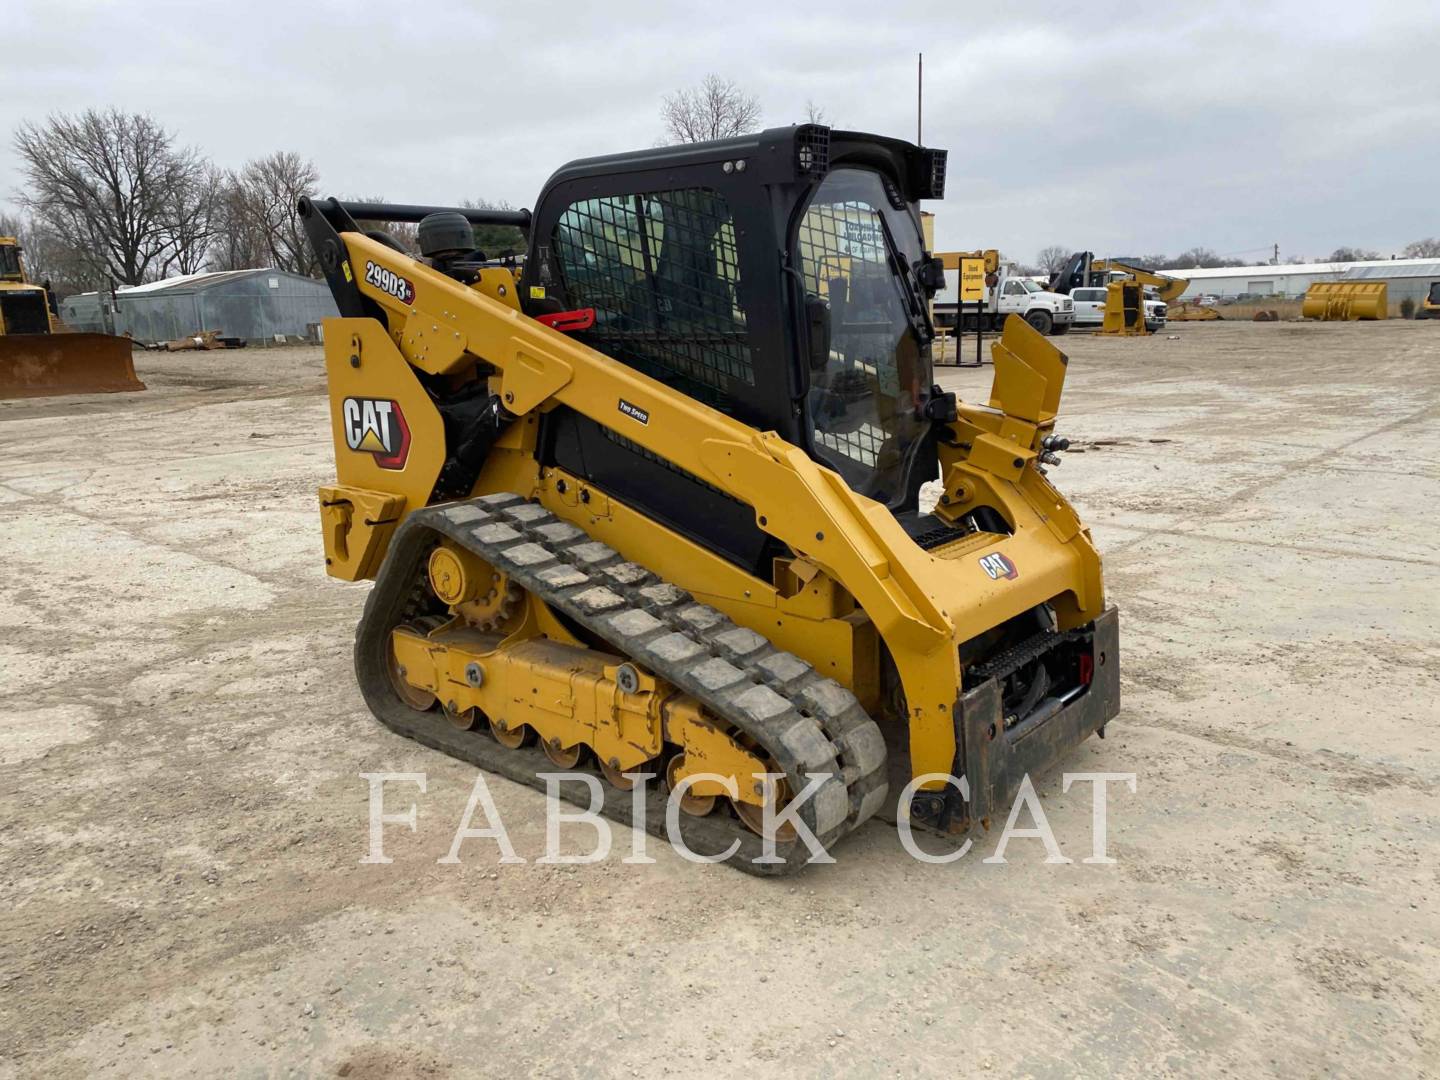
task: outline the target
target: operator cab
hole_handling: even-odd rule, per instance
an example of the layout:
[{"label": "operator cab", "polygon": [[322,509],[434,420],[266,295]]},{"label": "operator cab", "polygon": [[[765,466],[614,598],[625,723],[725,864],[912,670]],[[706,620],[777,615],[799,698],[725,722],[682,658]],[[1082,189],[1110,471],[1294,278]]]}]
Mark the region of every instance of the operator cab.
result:
[{"label": "operator cab", "polygon": [[23,273],[20,258],[20,247],[12,241],[0,242],[0,280],[23,281]]},{"label": "operator cab", "polygon": [[[573,162],[548,180],[534,212],[522,296],[528,314],[593,308],[594,325],[574,335],[584,343],[760,430],[772,430],[841,474],[853,489],[890,507],[899,519],[914,518],[919,487],[938,473],[930,416],[945,416],[945,400],[932,385],[930,298],[944,276],[925,249],[917,202],[943,196],[945,154],[897,140],[803,124],[710,143],[659,148]],[[755,526],[752,510],[697,478],[651,456],[624,436],[625,424],[603,425],[561,407],[544,415],[540,449],[542,464],[559,467],[607,490],[736,562],[767,576],[775,542]]]}]

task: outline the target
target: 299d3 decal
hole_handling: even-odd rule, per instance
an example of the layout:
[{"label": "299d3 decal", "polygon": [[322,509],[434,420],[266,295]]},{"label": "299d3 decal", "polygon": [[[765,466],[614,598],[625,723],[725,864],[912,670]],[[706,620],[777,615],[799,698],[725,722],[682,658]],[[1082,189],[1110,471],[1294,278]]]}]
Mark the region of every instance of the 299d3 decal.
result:
[{"label": "299d3 decal", "polygon": [[388,269],[371,261],[366,261],[364,282],[398,299],[405,304],[413,303],[415,296],[415,289],[412,282]]}]

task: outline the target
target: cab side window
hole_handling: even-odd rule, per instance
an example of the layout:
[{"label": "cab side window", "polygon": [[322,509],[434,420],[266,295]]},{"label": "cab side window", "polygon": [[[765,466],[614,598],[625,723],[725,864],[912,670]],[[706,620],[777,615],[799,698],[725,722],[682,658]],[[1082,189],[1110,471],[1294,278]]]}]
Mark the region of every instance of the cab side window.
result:
[{"label": "cab side window", "polygon": [[596,309],[595,328],[578,336],[589,345],[708,404],[725,409],[733,384],[756,385],[740,296],[740,274],[733,221],[728,204],[719,193],[702,187],[594,198],[573,202],[559,219],[552,234],[552,248],[570,307]]}]

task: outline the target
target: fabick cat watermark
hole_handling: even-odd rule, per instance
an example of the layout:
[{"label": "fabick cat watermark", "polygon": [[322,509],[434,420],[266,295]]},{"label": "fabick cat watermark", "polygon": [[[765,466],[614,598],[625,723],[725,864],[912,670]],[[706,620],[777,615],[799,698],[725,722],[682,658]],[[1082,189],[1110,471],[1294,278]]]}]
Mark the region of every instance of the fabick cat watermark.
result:
[{"label": "fabick cat watermark", "polygon": [[[546,784],[546,839],[543,853],[528,859],[517,852],[483,775],[478,773],[447,850],[435,859],[441,866],[496,858],[500,864],[585,864],[601,862],[615,856],[613,822],[602,814],[606,793],[599,778],[584,772],[539,773]],[[803,807],[828,776],[814,775],[805,789],[778,808],[766,802],[760,830],[715,851],[697,851],[683,824],[683,802],[690,788],[700,781],[718,783],[737,799],[734,777],[700,773],[687,776],[665,794],[663,805],[663,841],[688,862],[713,863],[744,859],[761,866],[797,860],[816,863],[836,862],[804,820]],[[1031,839],[1041,842],[1047,864],[1069,864],[1078,860],[1061,849],[1029,774],[1022,776],[1003,827],[954,838],[945,851],[924,851],[907,815],[898,815],[895,832],[907,855],[925,864],[951,864],[967,857],[981,844],[990,849],[979,861],[1004,865],[1008,848],[1015,841]],[[386,828],[418,831],[420,807],[414,796],[428,794],[428,776],[422,772],[374,772],[358,774],[369,784],[368,843],[361,864],[390,864],[394,859],[385,852]],[[1090,785],[1091,821],[1088,852],[1077,861],[1087,864],[1114,864],[1117,860],[1108,854],[1109,812],[1113,784],[1137,792],[1137,774],[1116,772],[1064,772],[1060,792],[1068,795],[1076,785]],[[619,859],[625,863],[655,863],[646,848],[657,839],[648,828],[656,803],[655,773],[629,773],[630,850]],[[898,806],[907,806],[919,786],[939,780],[968,800],[967,779],[946,774],[928,774],[914,778],[901,793]],[[589,791],[588,807],[568,804],[561,785],[583,783]],[[566,851],[564,841],[581,836],[591,842],[587,851]],[[777,774],[755,774],[759,784],[777,783],[784,778]],[[394,809],[408,795],[405,809]]]}]

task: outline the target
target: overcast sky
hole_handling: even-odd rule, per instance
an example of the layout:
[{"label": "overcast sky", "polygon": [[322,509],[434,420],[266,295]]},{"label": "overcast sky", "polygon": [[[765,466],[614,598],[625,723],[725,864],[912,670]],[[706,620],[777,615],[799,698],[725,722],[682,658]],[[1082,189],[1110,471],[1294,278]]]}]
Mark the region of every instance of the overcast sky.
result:
[{"label": "overcast sky", "polygon": [[79,2],[75,0],[5,0],[0,94],[0,202],[12,204],[23,180],[9,139],[19,121],[96,106],[147,112],[226,168],[282,148],[313,158],[326,192],[442,204],[477,195],[530,207],[549,172],[570,158],[653,145],[662,132],[657,112],[662,95],[716,71],[757,95],[768,126],[803,121],[807,99],[822,107],[834,126],[915,138],[915,53],[925,52],[925,143],[950,149],[948,198],[936,205],[939,247],[993,247],[1027,261],[1047,243],[1113,254],[1174,253],[1200,244],[1239,257],[1322,255],[1343,243],[1396,253],[1408,241],[1440,232],[1440,12],[1434,2],[1173,3],[1125,4],[822,2],[511,4],[417,0],[398,2]]}]

